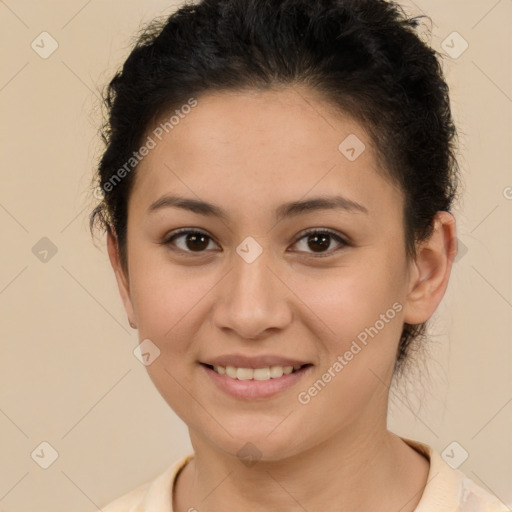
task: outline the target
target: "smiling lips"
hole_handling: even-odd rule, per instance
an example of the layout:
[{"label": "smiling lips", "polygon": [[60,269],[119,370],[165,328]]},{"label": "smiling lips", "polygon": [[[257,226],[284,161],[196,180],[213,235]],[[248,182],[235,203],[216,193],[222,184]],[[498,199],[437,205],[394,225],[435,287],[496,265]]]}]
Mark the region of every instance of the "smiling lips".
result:
[{"label": "smiling lips", "polygon": [[279,378],[285,375],[287,375],[301,368],[301,365],[291,366],[284,366],[274,365],[269,367],[257,368],[253,369],[230,366],[223,367],[225,366],[213,366],[213,370],[221,375],[225,375],[233,379],[244,380],[250,380],[252,379],[261,381]]},{"label": "smiling lips", "polygon": [[218,374],[233,379],[240,380],[249,380],[264,381],[272,379],[279,379],[284,375],[288,375],[296,372],[308,363],[294,359],[271,355],[265,355],[254,357],[249,357],[241,355],[226,355],[213,358],[202,364],[213,370]]},{"label": "smiling lips", "polygon": [[[252,364],[256,367],[248,367],[247,357],[241,366],[202,363],[198,365],[204,370],[205,375],[216,388],[236,399],[247,400],[264,400],[278,395],[285,390],[292,387],[312,371],[313,364],[286,364],[282,365],[266,363],[269,366],[262,366],[266,364],[253,360]],[[217,363],[217,359],[211,362]]]}]

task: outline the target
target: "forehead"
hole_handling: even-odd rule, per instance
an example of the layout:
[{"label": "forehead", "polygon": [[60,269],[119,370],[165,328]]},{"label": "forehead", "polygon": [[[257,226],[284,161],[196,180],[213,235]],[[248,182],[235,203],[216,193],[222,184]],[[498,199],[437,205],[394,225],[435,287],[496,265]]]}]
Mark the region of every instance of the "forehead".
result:
[{"label": "forehead", "polygon": [[373,144],[363,126],[348,116],[337,111],[314,92],[307,89],[295,87],[276,91],[259,91],[219,92],[198,97],[196,106],[176,112],[171,123],[164,124],[175,112],[171,113],[147,131],[155,145],[138,165],[133,200],[141,207],[147,207],[163,194],[176,193],[213,202],[222,202],[226,209],[238,209],[240,214],[247,214],[242,208],[271,209],[280,204],[313,195],[339,194],[366,205],[371,214],[378,215],[381,210],[400,202],[400,192],[387,181],[379,168]]}]

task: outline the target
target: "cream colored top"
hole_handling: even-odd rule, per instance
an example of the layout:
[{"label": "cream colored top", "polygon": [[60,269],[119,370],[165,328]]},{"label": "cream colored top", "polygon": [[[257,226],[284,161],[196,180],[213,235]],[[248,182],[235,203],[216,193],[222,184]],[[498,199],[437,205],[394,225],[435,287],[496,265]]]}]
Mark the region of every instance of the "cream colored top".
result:
[{"label": "cream colored top", "polygon": [[[458,469],[454,469],[447,464],[436,451],[427,445],[410,439],[402,438],[405,442],[424,455],[430,460],[430,467],[426,486],[415,512],[509,512],[508,508],[492,494],[482,488]],[[102,512],[172,512],[172,495],[174,483],[179,472],[194,455],[190,454],[176,461],[154,480],[145,483],[102,508]]]}]

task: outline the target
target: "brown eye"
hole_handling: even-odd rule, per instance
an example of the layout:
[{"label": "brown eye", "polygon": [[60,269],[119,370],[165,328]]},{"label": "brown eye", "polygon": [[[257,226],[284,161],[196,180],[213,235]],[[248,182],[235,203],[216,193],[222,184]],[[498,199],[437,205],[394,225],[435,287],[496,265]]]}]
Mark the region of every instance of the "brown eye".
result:
[{"label": "brown eye", "polygon": [[181,251],[190,253],[192,252],[199,253],[204,252],[212,241],[211,237],[204,233],[196,230],[185,229],[174,233],[163,242],[164,245],[172,245],[177,247]]},{"label": "brown eye", "polygon": [[305,233],[295,244],[301,246],[304,252],[317,253],[321,256],[325,256],[337,251],[339,248],[329,250],[334,240],[342,248],[349,245],[342,237],[335,233],[327,230],[314,230]]},{"label": "brown eye", "polygon": [[331,239],[331,235],[327,234],[315,234],[311,235],[308,235],[308,247],[312,249],[315,252],[322,252],[330,247]]},{"label": "brown eye", "polygon": [[187,248],[193,251],[201,251],[207,248],[209,242],[207,236],[201,233],[190,233],[185,236],[185,244]]}]

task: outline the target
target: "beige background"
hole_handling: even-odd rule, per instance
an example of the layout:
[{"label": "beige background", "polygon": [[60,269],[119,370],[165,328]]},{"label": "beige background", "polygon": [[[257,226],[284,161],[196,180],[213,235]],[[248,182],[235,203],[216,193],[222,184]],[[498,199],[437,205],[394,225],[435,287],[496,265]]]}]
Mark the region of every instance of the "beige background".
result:
[{"label": "beige background", "polygon": [[[0,1],[0,37],[3,50],[0,70],[1,156],[0,220],[3,246],[0,269],[0,309],[3,336],[0,363],[0,511],[92,511],[157,474],[190,449],[187,430],[155,390],[144,369],[132,353],[138,341],[136,332],[128,326],[103,242],[94,247],[87,230],[87,215],[92,204],[87,189],[101,146],[96,132],[99,125],[97,92],[127,55],[131,39],[142,21],[173,10],[171,2],[142,0]],[[445,57],[444,67],[452,92],[452,104],[461,139],[460,161],[465,181],[464,199],[456,213],[461,254],[456,262],[447,294],[436,314],[431,345],[430,382],[421,383],[422,392],[405,401],[398,395],[390,409],[389,427],[400,435],[429,443],[440,452],[455,440],[470,454],[460,469],[512,508],[512,193],[511,152],[512,114],[511,39],[512,1],[506,0],[415,1],[402,3],[410,14],[427,13],[433,20],[432,46],[442,52],[441,42],[455,30],[470,44],[459,58]],[[60,46],[51,56],[43,60],[30,46],[42,31],[48,31]],[[44,440],[58,452],[58,459],[47,469],[42,469],[30,456]],[[44,262],[34,247],[45,236],[58,250]]]}]

